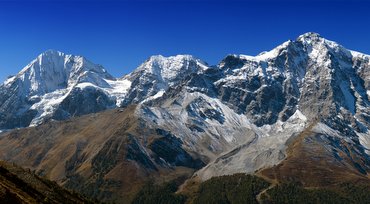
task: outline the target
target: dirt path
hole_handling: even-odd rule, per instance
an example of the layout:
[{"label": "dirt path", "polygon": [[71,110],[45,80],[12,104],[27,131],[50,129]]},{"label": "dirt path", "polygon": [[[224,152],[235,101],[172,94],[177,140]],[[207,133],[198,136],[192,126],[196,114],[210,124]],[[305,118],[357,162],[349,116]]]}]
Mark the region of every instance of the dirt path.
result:
[{"label": "dirt path", "polygon": [[269,190],[275,187],[278,183],[278,181],[274,179],[271,179],[259,173],[257,173],[256,176],[258,176],[263,179],[269,182],[270,184],[270,186],[269,186],[260,192],[256,197],[257,202],[260,204],[264,203],[262,201],[262,195],[265,194],[266,194],[268,198],[269,196],[269,195],[265,193]]},{"label": "dirt path", "polygon": [[[264,194],[269,190],[273,188],[278,184],[276,183],[272,183],[269,187],[260,192],[256,197],[257,202],[260,204],[264,203],[262,201],[262,195]],[[269,197],[268,193],[267,195],[266,193],[267,197]]]}]

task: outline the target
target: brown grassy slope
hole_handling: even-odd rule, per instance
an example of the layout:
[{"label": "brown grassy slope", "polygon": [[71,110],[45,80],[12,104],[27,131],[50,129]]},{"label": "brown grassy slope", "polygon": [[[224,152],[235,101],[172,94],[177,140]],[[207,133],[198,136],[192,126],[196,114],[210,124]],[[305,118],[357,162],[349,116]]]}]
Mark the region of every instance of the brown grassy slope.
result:
[{"label": "brown grassy slope", "polygon": [[73,194],[66,190],[60,187],[55,183],[37,176],[31,172],[23,169],[14,165],[4,162],[0,162],[0,203],[14,204],[19,203],[76,203],[87,203],[89,202],[76,194]]},{"label": "brown grassy slope", "polygon": [[[0,159],[14,162],[20,165],[34,170],[38,173],[67,187],[75,190],[91,197],[106,201],[116,201],[120,203],[128,203],[145,182],[150,179],[160,182],[171,180],[183,176],[190,176],[195,169],[185,167],[163,168],[155,163],[148,155],[152,154],[151,150],[147,148],[155,141],[163,137],[153,130],[145,126],[134,114],[136,106],[130,106],[123,110],[119,109],[88,115],[61,122],[50,122],[38,127],[28,128],[17,130],[4,134],[0,138]],[[144,147],[147,154],[142,153]]]},{"label": "brown grassy slope", "polygon": [[[311,130],[314,124],[305,131],[300,134],[292,141],[287,150],[287,158],[279,164],[271,168],[264,169],[258,172],[262,177],[280,182],[300,182],[306,187],[333,187],[341,183],[349,182],[349,183],[370,185],[370,180],[367,174],[359,171],[358,166],[364,166],[363,160],[361,158],[354,156],[359,154],[352,154],[353,151],[356,151],[353,146],[349,144],[343,139],[337,140],[337,143],[334,147],[332,142],[325,136]],[[333,155],[337,151],[337,156]]]}]

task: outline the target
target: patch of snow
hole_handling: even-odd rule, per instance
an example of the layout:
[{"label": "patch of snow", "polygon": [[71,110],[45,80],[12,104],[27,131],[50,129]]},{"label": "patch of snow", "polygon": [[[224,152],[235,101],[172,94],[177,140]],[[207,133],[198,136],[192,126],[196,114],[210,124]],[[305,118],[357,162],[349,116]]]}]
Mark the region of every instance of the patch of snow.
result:
[{"label": "patch of snow", "polygon": [[62,90],[57,90],[53,92],[45,94],[46,95],[40,96],[35,96],[40,98],[40,101],[34,104],[29,108],[35,111],[36,109],[38,113],[31,122],[30,126],[36,126],[43,122],[44,119],[52,115],[58,106],[68,95],[71,89],[60,89]]},{"label": "patch of snow", "polygon": [[317,44],[319,45],[315,45],[311,47],[310,47],[308,56],[320,66],[326,67],[330,67],[331,61],[330,59],[326,58],[326,54],[324,53],[328,52],[327,47],[326,49],[325,44]]},{"label": "patch of snow", "polygon": [[199,60],[197,60],[197,64],[202,70],[203,71],[210,69],[210,67],[206,65],[205,64],[205,63]]},{"label": "patch of snow", "polygon": [[356,131],[357,136],[358,135],[360,143],[365,149],[365,151],[370,157],[370,135],[368,131],[365,133],[357,133]]},{"label": "patch of snow", "polygon": [[314,132],[323,134],[333,136],[340,138],[342,138],[344,137],[340,135],[342,134],[336,130],[332,129],[332,128],[325,124],[320,122],[321,123],[319,123],[313,127],[312,131],[314,131]]},{"label": "patch of snow", "polygon": [[288,122],[290,122],[294,120],[299,119],[304,122],[308,121],[307,120],[307,118],[301,111],[297,110],[296,111],[288,120]]},{"label": "patch of snow", "polygon": [[115,105],[120,106],[126,95],[131,86],[131,81],[130,81],[126,79],[118,80],[115,81],[106,79],[105,81],[109,84],[111,88],[107,88],[105,89],[110,95],[115,96],[117,101]]},{"label": "patch of snow", "polygon": [[82,83],[76,84],[75,88],[76,87],[82,89],[89,88],[87,87],[91,87],[100,88],[95,85],[89,82],[84,82]]},{"label": "patch of snow", "polygon": [[348,109],[354,116],[355,113],[355,99],[351,92],[350,93],[350,89],[348,85],[345,81],[343,81],[340,83],[340,87],[344,96],[344,99]]},{"label": "patch of snow", "polygon": [[78,83],[75,87],[77,87],[83,89],[90,87],[101,90],[107,93],[107,94],[116,98],[116,105],[119,107],[124,99],[128,91],[131,86],[131,81],[130,81],[126,79],[116,80],[117,81],[112,80],[104,79],[105,82],[110,86],[106,87],[102,87],[96,86],[96,85],[89,82]]},{"label": "patch of snow", "polygon": [[266,51],[262,52],[256,56],[240,55],[238,56],[242,59],[248,60],[251,61],[258,61],[256,62],[262,61],[266,61],[269,59],[275,58],[280,54],[281,50],[287,47],[291,42],[290,40],[288,41],[287,41],[275,48],[269,51]]},{"label": "patch of snow", "polygon": [[163,81],[167,82],[171,85],[173,81],[177,79],[181,75],[185,74],[189,74],[208,69],[208,66],[202,61],[190,55],[179,55],[167,57],[161,55],[152,56],[136,70],[139,71],[144,70],[144,72],[157,76],[159,81]]},{"label": "patch of snow", "polygon": [[161,90],[154,95],[150,97],[152,100],[162,97],[165,92],[164,90]]},{"label": "patch of snow", "polygon": [[141,104],[155,99],[162,97],[165,92],[164,90],[162,90],[158,91],[155,95],[151,96],[150,96],[141,102]]},{"label": "patch of snow", "polygon": [[360,58],[370,58],[370,55],[365,54],[357,51],[349,50],[348,50],[351,54],[353,57]]},{"label": "patch of snow", "polygon": [[6,79],[3,84],[7,87],[8,87],[13,83],[16,78],[16,76],[12,76],[12,77]]},{"label": "patch of snow", "polygon": [[298,110],[296,110],[296,111],[287,121],[283,122],[279,120],[275,123],[271,125],[265,125],[259,128],[258,129],[263,133],[261,137],[271,137],[269,136],[275,137],[279,137],[286,138],[286,134],[288,133],[287,130],[292,131],[289,133],[293,134],[293,133],[297,133],[303,130],[307,123],[307,119],[305,115],[303,114]]}]

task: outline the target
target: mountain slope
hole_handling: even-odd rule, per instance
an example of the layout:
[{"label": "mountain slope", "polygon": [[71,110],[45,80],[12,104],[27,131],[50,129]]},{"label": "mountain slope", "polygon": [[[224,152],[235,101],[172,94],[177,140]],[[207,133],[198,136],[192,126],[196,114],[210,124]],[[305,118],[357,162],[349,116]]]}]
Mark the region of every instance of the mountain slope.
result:
[{"label": "mountain slope", "polygon": [[[277,165],[270,168],[260,170],[259,174],[272,180],[283,182],[298,182],[307,187],[320,187],[337,186],[342,183],[352,183],[358,185],[369,185],[369,158],[357,144],[349,140],[343,135],[335,135],[339,133],[331,129],[323,123],[311,124],[311,126],[291,140],[289,146],[286,159]],[[332,130],[334,134],[329,134]]]},{"label": "mountain slope", "polygon": [[112,201],[129,202],[131,196],[135,194],[145,182],[151,179],[161,182],[178,178],[183,176],[188,177],[196,170],[205,165],[199,159],[182,149],[180,140],[164,130],[149,128],[139,119],[134,115],[135,106],[130,106],[125,109],[110,110],[101,113],[88,115],[63,122],[50,122],[36,127],[21,129],[6,133],[1,138],[0,158],[20,164],[24,167],[34,169],[37,173],[47,177],[70,189],[76,190],[90,197],[106,201]]},{"label": "mountain slope", "polygon": [[30,172],[11,164],[3,162],[0,162],[0,203],[25,203],[29,204],[34,203],[91,203],[77,194],[73,194],[66,190],[60,187],[55,183],[39,177]]}]

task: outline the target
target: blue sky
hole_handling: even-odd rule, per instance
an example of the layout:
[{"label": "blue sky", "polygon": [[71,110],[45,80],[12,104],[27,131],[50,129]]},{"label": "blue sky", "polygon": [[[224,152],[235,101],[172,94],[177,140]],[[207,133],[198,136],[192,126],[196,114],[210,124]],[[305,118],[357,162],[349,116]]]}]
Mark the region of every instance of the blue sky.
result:
[{"label": "blue sky", "polygon": [[361,1],[329,0],[323,2],[318,0],[304,1],[272,1],[206,1],[185,0],[159,1],[154,0],[124,1],[56,1],[0,1],[0,81],[4,80],[8,75],[15,74],[39,54],[49,49],[54,49],[70,54],[83,55],[93,62],[102,65],[112,74],[117,77],[129,72],[135,68],[151,55],[161,54],[165,56],[180,54],[191,54],[198,57],[211,64],[217,64],[226,54],[244,54],[255,55],[265,50],[269,50],[289,39],[294,39],[299,35],[309,31],[317,32],[326,38],[336,41],[348,48],[370,54],[370,2],[365,0]]}]

